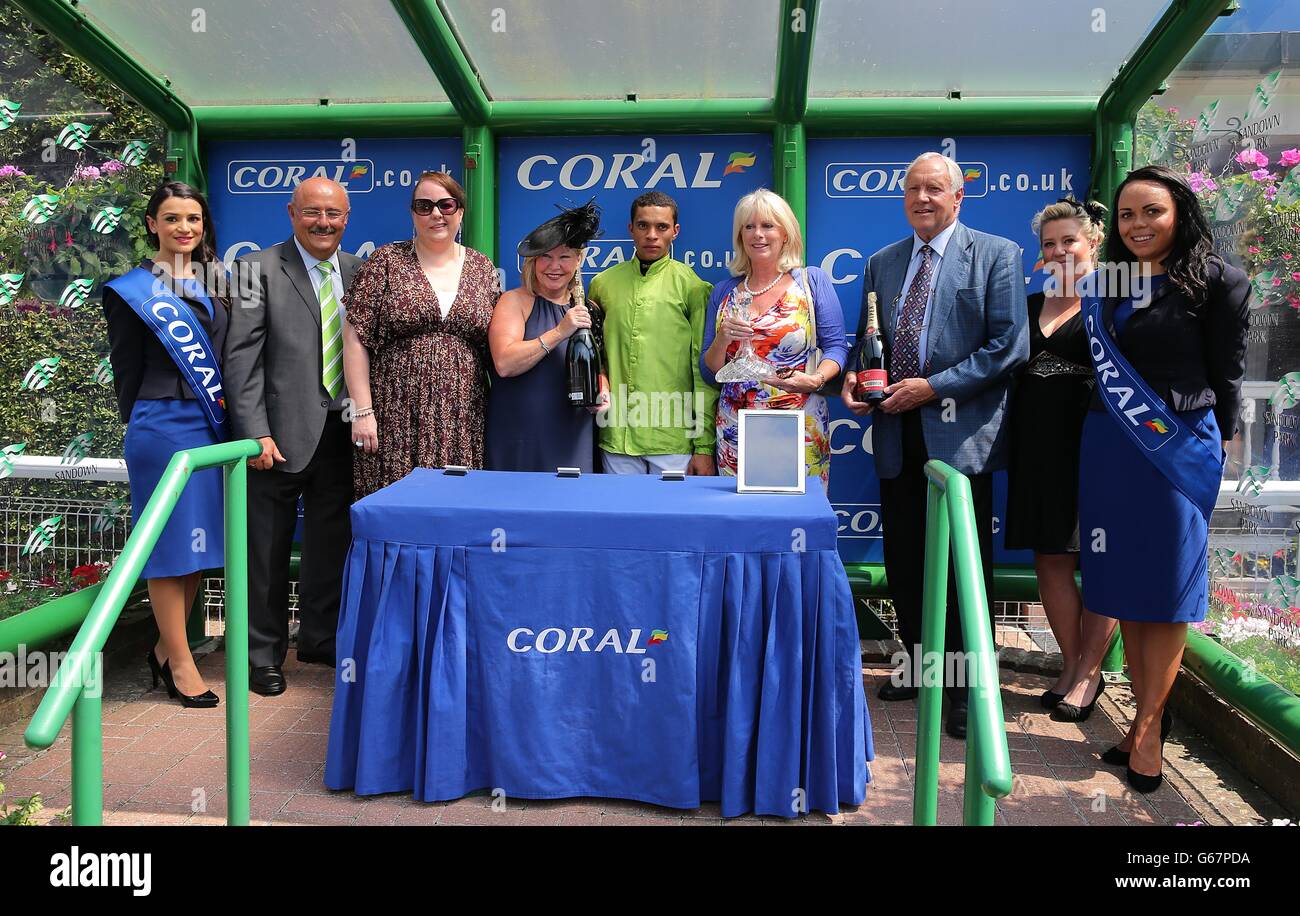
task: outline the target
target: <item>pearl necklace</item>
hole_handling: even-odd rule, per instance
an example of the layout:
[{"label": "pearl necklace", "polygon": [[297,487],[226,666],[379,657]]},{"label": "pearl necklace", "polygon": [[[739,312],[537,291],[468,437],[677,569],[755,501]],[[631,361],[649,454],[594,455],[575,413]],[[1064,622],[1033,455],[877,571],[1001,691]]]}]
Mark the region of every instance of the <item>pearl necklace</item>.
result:
[{"label": "pearl necklace", "polygon": [[773,281],[761,290],[757,291],[753,290],[749,285],[748,276],[746,276],[743,282],[744,289],[754,298],[758,298],[775,287],[785,275],[785,271],[781,270]]}]

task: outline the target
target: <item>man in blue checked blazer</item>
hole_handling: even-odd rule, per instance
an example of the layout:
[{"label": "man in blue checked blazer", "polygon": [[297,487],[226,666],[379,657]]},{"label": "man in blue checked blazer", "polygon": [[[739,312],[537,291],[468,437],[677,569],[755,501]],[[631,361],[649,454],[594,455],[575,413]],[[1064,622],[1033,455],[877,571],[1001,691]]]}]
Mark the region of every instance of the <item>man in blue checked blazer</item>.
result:
[{"label": "man in blue checked blazer", "polygon": [[[1026,297],[1020,249],[1013,241],[970,229],[958,221],[963,194],[963,174],[956,162],[935,152],[914,159],[905,176],[904,207],[914,235],[879,250],[867,260],[858,342],[864,338],[867,294],[876,292],[890,384],[873,418],[873,452],[880,482],[885,562],[902,642],[909,654],[920,654],[927,486],[922,467],[931,458],[944,461],[970,478],[987,594],[992,609],[992,472],[1006,466],[1006,432],[1004,425],[1014,374],[1029,356]],[[963,642],[957,612],[955,576],[950,569],[945,651],[962,652]],[[946,731],[955,737],[965,737],[966,691],[947,684],[950,703]],[[907,700],[917,694],[911,662],[879,691],[883,700]],[[856,373],[847,372],[841,392],[847,408],[862,416],[873,410],[853,397]]]}]

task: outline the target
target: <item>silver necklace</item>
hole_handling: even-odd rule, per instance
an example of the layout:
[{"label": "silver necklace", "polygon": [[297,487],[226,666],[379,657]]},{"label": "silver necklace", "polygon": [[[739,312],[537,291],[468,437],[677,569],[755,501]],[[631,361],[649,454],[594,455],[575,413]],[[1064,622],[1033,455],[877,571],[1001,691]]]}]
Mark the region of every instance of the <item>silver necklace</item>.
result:
[{"label": "silver necklace", "polygon": [[761,290],[757,291],[753,290],[749,285],[748,276],[746,276],[743,282],[744,289],[753,297],[756,298],[761,296],[775,287],[780,282],[786,272],[782,269],[773,281]]}]

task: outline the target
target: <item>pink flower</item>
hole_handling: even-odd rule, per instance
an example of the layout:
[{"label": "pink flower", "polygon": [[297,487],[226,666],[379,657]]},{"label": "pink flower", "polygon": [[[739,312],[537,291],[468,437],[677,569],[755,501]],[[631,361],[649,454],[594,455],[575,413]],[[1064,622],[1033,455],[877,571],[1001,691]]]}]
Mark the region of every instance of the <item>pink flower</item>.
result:
[{"label": "pink flower", "polygon": [[1252,149],[1246,149],[1241,151],[1235,158],[1238,164],[1244,167],[1248,168],[1253,165],[1259,168],[1265,167],[1269,164],[1269,160],[1267,156],[1258,150]]},{"label": "pink flower", "polygon": [[1300,296],[1294,295],[1288,297],[1288,302],[1292,308],[1300,308]]},{"label": "pink flower", "polygon": [[1205,178],[1205,186],[1207,190],[1212,191],[1216,191],[1218,188],[1217,184],[1213,178]]},{"label": "pink flower", "polygon": [[1285,260],[1291,260],[1294,256],[1290,253],[1284,253],[1280,256]]},{"label": "pink flower", "polygon": [[1169,114],[1173,114],[1174,115],[1178,114],[1178,108],[1174,107],[1170,107],[1172,108],[1167,109]]},{"label": "pink flower", "polygon": [[1284,151],[1281,153],[1279,161],[1283,167],[1289,167],[1300,164],[1300,149],[1293,148]]},{"label": "pink flower", "polygon": [[0,167],[0,178],[8,178],[27,177],[25,172],[10,163]]},{"label": "pink flower", "polygon": [[1278,188],[1274,185],[1269,185],[1265,191],[1265,196],[1268,201],[1272,202],[1276,197],[1278,193]]},{"label": "pink flower", "polygon": [[94,166],[89,165],[85,166],[80,166],[74,170],[72,177],[72,181],[90,181],[97,180],[102,177],[99,169]]},{"label": "pink flower", "polygon": [[1291,273],[1291,279],[1295,281],[1300,281],[1300,271],[1296,271]]},{"label": "pink flower", "polygon": [[1282,285],[1283,281],[1281,277],[1274,277],[1272,284],[1273,287],[1277,287]]},{"label": "pink flower", "polygon": [[1248,253],[1253,254],[1259,254],[1261,249],[1257,246],[1252,245],[1248,247]]},{"label": "pink flower", "polygon": [[103,175],[110,175],[122,171],[126,168],[123,163],[116,159],[110,159],[101,164],[100,171]]},{"label": "pink flower", "polygon": [[1265,168],[1260,168],[1249,173],[1251,178],[1259,182],[1269,182],[1275,180],[1275,176]]}]

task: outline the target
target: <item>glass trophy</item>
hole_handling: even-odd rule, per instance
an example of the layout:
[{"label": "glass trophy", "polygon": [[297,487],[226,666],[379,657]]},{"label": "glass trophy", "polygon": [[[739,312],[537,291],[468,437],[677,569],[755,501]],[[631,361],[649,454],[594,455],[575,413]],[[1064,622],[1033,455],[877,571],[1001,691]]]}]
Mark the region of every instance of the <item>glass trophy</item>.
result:
[{"label": "glass trophy", "polygon": [[[775,370],[770,363],[755,354],[751,340],[746,340],[741,343],[735,358],[722,367],[715,375],[716,380],[722,383],[756,381],[761,381],[775,376]],[[733,318],[751,321],[749,311],[753,296],[741,284],[728,299],[730,314]]]}]

